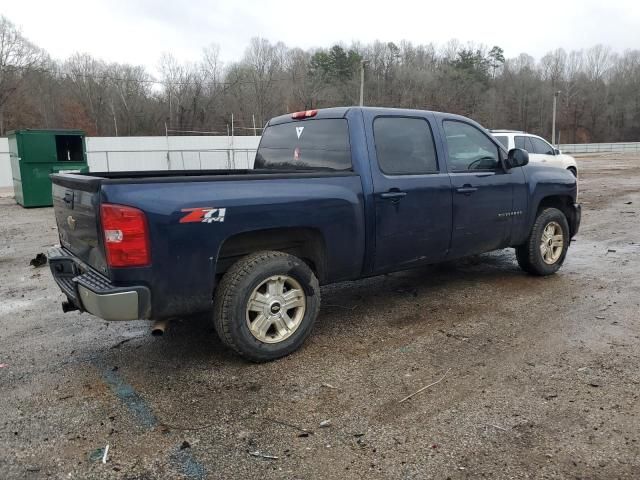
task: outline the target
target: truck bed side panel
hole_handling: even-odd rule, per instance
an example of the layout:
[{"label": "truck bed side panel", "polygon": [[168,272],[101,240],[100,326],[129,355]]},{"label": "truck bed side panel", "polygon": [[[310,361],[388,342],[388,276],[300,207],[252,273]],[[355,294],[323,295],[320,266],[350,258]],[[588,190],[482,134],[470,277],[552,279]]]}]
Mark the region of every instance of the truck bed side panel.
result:
[{"label": "truck bed side panel", "polygon": [[[326,280],[331,281],[357,278],[361,274],[365,248],[363,203],[361,181],[358,175],[333,175],[328,173],[312,178],[286,178],[258,180],[123,184],[105,184],[102,188],[102,201],[133,206],[145,211],[149,223],[152,255],[152,267],[143,269],[111,269],[111,278],[114,283],[123,284],[134,280],[153,284],[152,313],[155,319],[210,309],[214,289],[217,256],[225,240],[241,233],[271,229],[304,228],[317,230],[324,242],[326,254]],[[218,210],[213,216],[218,220],[205,221],[196,209],[212,210],[225,208],[223,221]]]}]

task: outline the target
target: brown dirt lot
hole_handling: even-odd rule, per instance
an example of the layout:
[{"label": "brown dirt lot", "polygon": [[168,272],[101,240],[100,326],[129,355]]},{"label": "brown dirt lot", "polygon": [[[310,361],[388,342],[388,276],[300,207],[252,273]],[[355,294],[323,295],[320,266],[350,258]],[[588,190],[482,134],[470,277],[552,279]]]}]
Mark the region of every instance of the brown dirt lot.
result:
[{"label": "brown dirt lot", "polygon": [[[457,262],[323,288],[323,306],[316,330],[303,349],[282,361],[259,365],[246,363],[222,348],[206,318],[177,321],[163,338],[152,338],[146,322],[107,323],[79,313],[63,314],[59,307],[62,298],[47,269],[29,267],[29,259],[58,241],[51,209],[24,210],[8,198],[0,198],[0,365],[0,478],[191,478],[419,478],[640,478],[640,315],[640,156],[580,157],[580,197],[584,207],[582,228],[559,274],[538,279],[520,272],[511,249]],[[444,380],[402,404],[398,400],[445,375]],[[100,450],[109,444],[108,462],[102,464]],[[268,459],[250,455],[257,452],[279,458]],[[323,420],[331,420],[327,428],[318,427]]]}]

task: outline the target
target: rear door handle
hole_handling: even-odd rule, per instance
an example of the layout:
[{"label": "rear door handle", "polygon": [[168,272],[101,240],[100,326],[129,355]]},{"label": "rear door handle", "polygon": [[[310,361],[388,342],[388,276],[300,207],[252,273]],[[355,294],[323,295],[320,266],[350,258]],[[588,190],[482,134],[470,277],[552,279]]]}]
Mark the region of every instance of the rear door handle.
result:
[{"label": "rear door handle", "polygon": [[464,195],[469,195],[478,190],[478,188],[477,187],[473,187],[469,185],[465,185],[456,189],[457,193],[466,194]]},{"label": "rear door handle", "polygon": [[384,199],[398,200],[406,196],[407,194],[406,192],[398,191],[388,191],[390,192],[385,192],[380,194],[380,197]]}]

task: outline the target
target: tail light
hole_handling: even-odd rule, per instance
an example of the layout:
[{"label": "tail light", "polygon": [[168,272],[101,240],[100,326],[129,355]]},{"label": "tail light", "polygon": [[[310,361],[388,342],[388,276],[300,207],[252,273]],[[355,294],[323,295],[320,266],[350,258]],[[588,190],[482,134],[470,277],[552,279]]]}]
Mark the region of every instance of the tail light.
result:
[{"label": "tail light", "polygon": [[127,206],[111,204],[101,204],[101,212],[102,228],[103,228],[107,262],[110,267],[133,267],[146,266],[150,264],[150,253],[148,229],[145,215],[141,210]]},{"label": "tail light", "polygon": [[307,110],[305,111],[301,111],[293,113],[291,116],[294,119],[299,119],[313,117],[317,114],[318,110]]}]

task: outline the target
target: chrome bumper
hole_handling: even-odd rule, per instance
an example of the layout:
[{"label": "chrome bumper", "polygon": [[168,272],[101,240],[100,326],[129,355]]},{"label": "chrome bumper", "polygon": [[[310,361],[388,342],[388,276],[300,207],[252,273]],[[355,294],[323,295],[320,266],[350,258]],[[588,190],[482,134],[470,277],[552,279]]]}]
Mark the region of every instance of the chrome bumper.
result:
[{"label": "chrome bumper", "polygon": [[51,271],[56,282],[71,303],[81,311],[85,311],[105,320],[112,321],[118,321],[144,319],[150,318],[150,291],[144,286],[117,287],[110,283],[109,279],[101,275],[67,251],[56,246],[47,253]]},{"label": "chrome bumper", "polygon": [[113,321],[130,320],[134,320],[138,319],[138,293],[135,291],[124,291],[115,293],[99,294],[79,285],[78,288],[79,298],[82,305],[83,309],[92,314],[103,319]]}]

